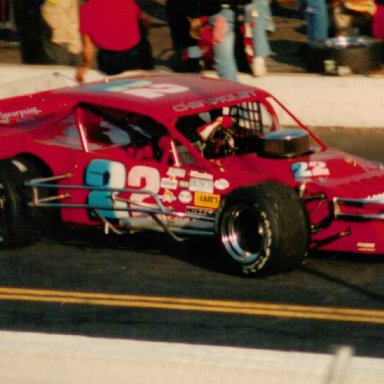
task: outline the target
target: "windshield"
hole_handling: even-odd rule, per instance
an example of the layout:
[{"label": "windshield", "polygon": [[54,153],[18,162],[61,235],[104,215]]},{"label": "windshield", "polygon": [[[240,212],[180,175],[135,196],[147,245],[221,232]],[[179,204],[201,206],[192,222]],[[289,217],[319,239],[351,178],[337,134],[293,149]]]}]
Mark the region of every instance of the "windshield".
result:
[{"label": "windshield", "polygon": [[269,100],[244,102],[234,105],[224,107],[193,115],[184,116],[178,119],[176,127],[181,134],[207,159],[211,159],[223,157],[235,154],[239,154],[254,153],[259,154],[262,152],[266,139],[274,135],[277,131],[292,132],[296,130],[301,130],[302,134],[308,136],[307,132],[303,125],[287,112],[273,99]]}]

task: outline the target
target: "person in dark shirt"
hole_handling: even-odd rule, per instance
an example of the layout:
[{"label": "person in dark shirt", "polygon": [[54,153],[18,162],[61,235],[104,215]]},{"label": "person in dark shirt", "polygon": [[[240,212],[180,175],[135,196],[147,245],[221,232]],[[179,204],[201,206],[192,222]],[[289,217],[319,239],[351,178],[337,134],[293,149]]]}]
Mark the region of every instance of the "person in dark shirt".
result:
[{"label": "person in dark shirt", "polygon": [[40,8],[44,0],[12,0],[16,29],[19,36],[22,62],[26,64],[44,64],[48,62],[48,60],[45,54],[43,44],[44,43],[43,36],[44,28]]},{"label": "person in dark shirt", "polygon": [[[372,36],[377,39],[384,41],[384,0],[375,0],[375,11],[373,15],[372,22]],[[380,77],[380,78],[384,77],[384,50],[382,50],[381,65],[379,69],[371,71],[368,75],[372,77]]]},{"label": "person in dark shirt", "polygon": [[189,15],[189,0],[166,0],[165,6],[168,22],[170,29],[171,38],[175,54],[172,67],[177,72],[201,72],[200,63],[201,55],[197,47],[198,43],[197,40],[190,35],[190,24],[188,19]]}]

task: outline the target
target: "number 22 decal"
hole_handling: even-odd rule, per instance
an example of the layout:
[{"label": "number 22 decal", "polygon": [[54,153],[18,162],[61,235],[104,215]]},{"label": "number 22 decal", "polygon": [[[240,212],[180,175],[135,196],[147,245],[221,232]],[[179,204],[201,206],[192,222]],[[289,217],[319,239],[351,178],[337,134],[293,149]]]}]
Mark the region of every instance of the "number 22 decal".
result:
[{"label": "number 22 decal", "polygon": [[297,162],[292,165],[291,169],[294,174],[294,178],[296,179],[316,177],[323,176],[329,176],[330,172],[328,168],[326,163],[321,161],[312,161],[308,162]]},{"label": "number 22 decal", "polygon": [[[125,210],[129,207],[127,202],[113,199],[119,192],[108,190],[108,188],[115,189],[120,189],[132,187],[141,187],[140,190],[145,190],[157,194],[160,188],[160,175],[158,170],[154,168],[145,166],[135,166],[130,169],[127,176],[126,170],[123,164],[118,162],[98,159],[91,162],[86,169],[85,176],[85,185],[92,187],[98,187],[107,188],[106,190],[95,190],[91,191],[88,197],[88,202],[90,206],[100,207],[99,212],[105,217],[109,219],[120,219],[129,217],[129,212]],[[149,195],[141,193],[132,193],[130,199],[130,201],[140,206]]]}]

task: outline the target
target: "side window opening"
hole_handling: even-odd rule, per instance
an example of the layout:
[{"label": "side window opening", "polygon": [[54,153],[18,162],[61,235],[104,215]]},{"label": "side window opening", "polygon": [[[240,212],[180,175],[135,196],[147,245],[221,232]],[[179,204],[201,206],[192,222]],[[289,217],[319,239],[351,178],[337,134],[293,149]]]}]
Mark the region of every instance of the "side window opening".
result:
[{"label": "side window opening", "polygon": [[[92,151],[103,151],[115,147],[119,147],[124,150],[128,158],[139,161],[155,161],[164,164],[176,164],[179,160],[181,156],[178,152],[178,148],[183,146],[177,144],[172,140],[165,126],[148,116],[123,110],[117,110],[94,105],[80,104],[76,112],[78,126],[86,143],[87,150]],[[76,127],[74,114],[72,118],[73,122],[73,128],[76,132],[78,137],[79,147],[81,146],[81,139]],[[189,153],[187,162],[190,163],[195,161]],[[179,151],[186,152],[185,148]]]},{"label": "side window opening", "polygon": [[127,156],[132,159],[139,161],[163,161],[163,154],[166,140],[160,140],[164,137],[169,137],[164,126],[148,116],[136,113],[90,105],[83,105],[80,116],[82,125],[89,150],[102,150],[118,146],[125,150]]},{"label": "side window opening", "polygon": [[256,135],[265,135],[272,131],[274,122],[272,117],[267,108],[264,104],[256,102],[244,102],[237,106],[231,107],[227,113],[234,119],[237,126],[244,129],[250,130]]},{"label": "side window opening", "polygon": [[[261,138],[277,128],[277,123],[273,113],[273,109],[268,105],[261,102],[249,101],[193,115],[183,116],[178,119],[176,127],[183,136],[200,152],[202,156],[208,160],[228,156],[237,153],[255,152]],[[189,153],[190,157],[186,162],[191,163],[193,157]],[[186,155],[184,152],[180,157],[184,159]]]},{"label": "side window opening", "polygon": [[137,160],[154,160],[158,162],[166,162],[165,158],[169,152],[169,145],[170,139],[166,129],[164,126],[153,119],[147,116],[135,113],[130,113],[125,116],[125,124],[130,133],[132,142],[128,149],[127,149],[129,156]]},{"label": "side window opening", "polygon": [[36,139],[43,142],[47,144],[51,144],[78,150],[82,149],[81,141],[78,129],[76,123],[75,115],[72,113],[61,120],[53,125],[49,127],[36,136]]},{"label": "side window opening", "polygon": [[84,131],[88,146],[90,150],[94,150],[116,146],[128,146],[131,142],[131,138],[127,130],[124,129],[124,122],[123,118],[118,116],[118,113],[112,111],[108,111],[91,107],[84,107],[79,111],[82,128]]}]

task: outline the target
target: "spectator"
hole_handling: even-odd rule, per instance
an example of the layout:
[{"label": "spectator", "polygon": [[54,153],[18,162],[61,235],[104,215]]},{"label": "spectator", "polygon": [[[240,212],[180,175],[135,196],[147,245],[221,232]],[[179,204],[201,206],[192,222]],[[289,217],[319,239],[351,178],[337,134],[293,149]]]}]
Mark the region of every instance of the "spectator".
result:
[{"label": "spectator", "polygon": [[267,31],[273,32],[275,28],[272,19],[270,4],[270,0],[253,0],[251,4],[245,6],[245,21],[250,24],[253,44],[253,59],[251,63],[251,70],[254,76],[262,76],[267,73],[267,69],[265,60],[271,53],[270,45],[268,39]]},{"label": "spectator", "polygon": [[[376,7],[375,11],[373,15],[372,26],[372,35],[373,37],[384,41],[384,0],[376,0],[375,3]],[[384,65],[382,64],[380,68],[376,70],[370,72],[368,75],[372,77],[384,77]],[[384,52],[382,52],[381,62],[384,63]]]},{"label": "spectator", "polygon": [[28,64],[43,64],[48,62],[44,52],[43,45],[43,25],[40,8],[43,0],[12,0],[16,29],[19,36],[20,42],[21,58],[23,63]]},{"label": "spectator", "polygon": [[178,72],[200,72],[200,61],[201,55],[197,47],[197,40],[192,37],[189,32],[190,24],[188,19],[189,13],[189,0],[166,0],[165,7],[167,15],[169,27],[170,27],[171,38],[175,52],[176,62],[173,69]]},{"label": "spectator", "polygon": [[[208,0],[207,2],[192,0],[181,2],[177,0],[167,0],[166,4],[172,40],[176,51],[181,58],[180,65],[176,66],[176,71],[195,72],[200,71],[200,60],[203,56],[205,63],[211,59],[215,61],[219,76],[235,80],[237,75],[237,62],[243,67],[242,62],[243,38],[235,34],[240,34],[238,23],[245,34],[249,34],[247,40],[252,40],[252,54],[256,53],[257,59],[250,61],[252,71],[255,76],[266,74],[265,58],[271,53],[267,36],[267,31],[275,31],[270,8],[270,0]],[[220,44],[212,39],[221,34]],[[245,32],[241,26],[246,24],[250,26]],[[191,22],[191,34],[189,30],[188,17]],[[249,59],[250,51],[247,47],[247,58]]]},{"label": "spectator", "polygon": [[[258,0],[196,0],[191,2],[190,7],[190,14],[193,19],[205,17],[209,17],[208,22],[212,29],[211,42],[213,46],[213,51],[214,61],[219,77],[226,78],[232,80],[237,80],[237,66],[235,54],[235,28],[238,16],[244,6],[246,6],[247,19],[255,21],[256,15],[255,8],[261,11],[262,7],[256,6],[252,4],[252,9],[247,6],[252,2],[257,3]],[[260,42],[263,37],[258,28],[262,28],[263,23],[252,23],[253,41],[256,44],[261,44]],[[267,55],[269,54],[259,45],[259,53]],[[263,71],[256,72],[258,75],[266,72],[264,67]],[[259,62],[264,60],[265,56],[260,56]],[[268,41],[262,44],[268,45]]]},{"label": "spectator", "polygon": [[[189,14],[194,21],[203,17],[208,17],[208,22],[212,29],[211,42],[213,46],[213,53],[215,66],[218,73],[219,77],[237,81],[237,67],[234,53],[235,43],[235,22],[237,1],[221,0],[196,0],[190,2],[190,7]],[[246,3],[249,3],[249,0],[242,0]],[[195,22],[192,26],[198,24]]]},{"label": "spectator", "polygon": [[0,0],[0,23],[10,22],[10,5],[9,0]]},{"label": "spectator", "polygon": [[335,27],[335,36],[371,35],[372,23],[372,16],[375,11],[375,7],[374,0],[336,0],[332,2],[333,16]]},{"label": "spectator", "polygon": [[376,0],[375,2],[376,6],[375,13],[374,11],[372,22],[372,36],[377,39],[384,40],[384,0]]},{"label": "spectator", "polygon": [[46,30],[44,42],[44,49],[50,63],[55,64],[77,66],[81,65],[81,44],[79,30],[78,15],[79,9],[78,0],[45,0],[41,8],[42,17],[46,25]]},{"label": "spectator", "polygon": [[133,0],[87,0],[80,8],[80,30],[83,47],[83,65],[78,68],[77,75],[77,80],[81,83],[84,79],[84,75],[91,65],[97,53],[97,61],[99,69],[107,75],[113,75],[121,73],[127,70],[138,69],[153,69],[153,60],[149,43],[144,32],[149,27],[150,21],[149,16],[142,11]]},{"label": "spectator", "polygon": [[307,26],[308,44],[311,45],[318,40],[323,40],[328,38],[328,13],[327,4],[325,0],[298,0],[298,4],[301,10],[303,11]]}]

